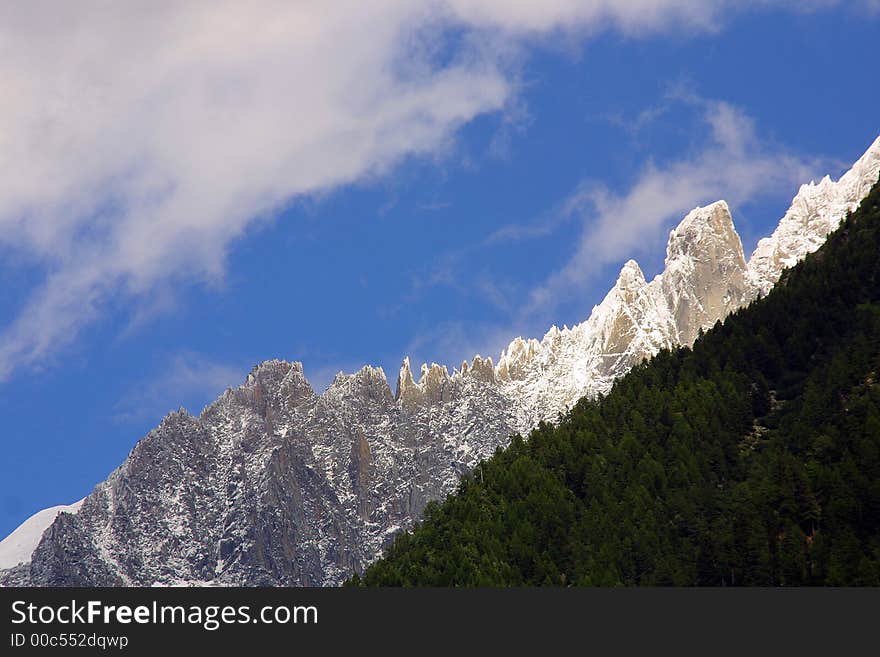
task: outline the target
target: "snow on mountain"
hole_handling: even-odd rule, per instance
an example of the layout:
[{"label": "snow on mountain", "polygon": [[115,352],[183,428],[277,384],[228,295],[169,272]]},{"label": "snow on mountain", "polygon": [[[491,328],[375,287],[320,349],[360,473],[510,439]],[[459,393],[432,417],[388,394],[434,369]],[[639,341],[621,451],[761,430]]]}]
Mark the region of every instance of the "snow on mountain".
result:
[{"label": "snow on mountain", "polygon": [[700,332],[772,287],[784,269],[814,250],[867,193],[880,174],[880,138],[836,184],[829,179],[802,187],[772,236],[761,241],[748,264],[725,201],[692,210],[669,235],[664,271],[648,282],[636,261],[627,261],[612,289],[584,322],[571,328],[552,327],[541,340],[515,338],[496,361],[478,356],[452,371],[440,364],[422,365],[417,380],[405,358],[393,393],[381,368],[366,367],[353,374],[339,374],[323,394],[316,394],[304,376],[301,364],[270,360],[255,367],[241,387],[228,390],[196,418],[183,411],[172,413],[136,445],[124,463],[90,494],[75,515],[41,511],[1,544],[12,555],[0,562],[0,569],[29,559],[31,563],[0,572],[0,583],[44,585],[191,584],[248,585],[336,585],[374,560],[395,532],[411,527],[429,502],[453,493],[461,475],[508,442],[513,433],[525,433],[542,420],[553,421],[582,397],[602,394],[633,365],[667,347],[691,344]]},{"label": "snow on mountain", "polygon": [[28,518],[9,535],[0,542],[0,570],[12,568],[22,563],[29,562],[32,554],[46,529],[54,522],[58,514],[62,512],[73,514],[77,513],[84,500],[80,500],[70,505],[60,505],[41,510]]},{"label": "snow on mountain", "polygon": [[657,353],[661,348],[692,344],[701,329],[707,329],[734,310],[769,292],[783,271],[820,247],[825,239],[868,193],[880,174],[880,136],[837,183],[826,177],[818,184],[803,185],[772,235],[761,240],[747,264],[727,203],[722,201],[691,211],[669,235],[664,271],[647,283],[637,262],[631,260],[625,264],[614,287],[584,323],[560,330],[553,326],[541,341],[516,338],[501,355],[495,375],[516,407],[518,429],[525,431],[541,420],[552,421],[581,397],[607,393],[614,380],[643,359]]},{"label": "snow on mountain", "polygon": [[519,414],[518,426],[524,431],[541,420],[551,421],[567,410],[581,397],[606,393],[616,379],[640,361],[657,353],[660,349],[693,342],[700,329],[706,329],[748,300],[747,268],[741,243],[726,203],[720,201],[708,206],[692,210],[669,235],[664,271],[648,283],[637,263],[631,259],[624,265],[615,285],[586,321],[570,329],[552,327],[541,342],[517,339],[502,353],[496,374]]},{"label": "snow on mountain", "polygon": [[877,180],[880,163],[880,137],[878,137],[854,166],[835,183],[827,175],[818,184],[814,182],[802,186],[785,215],[771,236],[760,240],[749,262],[750,282],[759,294],[765,295],[777,281],[783,269],[792,266],[806,255],[818,249],[824,242],[826,236],[836,228],[844,217],[855,209]]}]

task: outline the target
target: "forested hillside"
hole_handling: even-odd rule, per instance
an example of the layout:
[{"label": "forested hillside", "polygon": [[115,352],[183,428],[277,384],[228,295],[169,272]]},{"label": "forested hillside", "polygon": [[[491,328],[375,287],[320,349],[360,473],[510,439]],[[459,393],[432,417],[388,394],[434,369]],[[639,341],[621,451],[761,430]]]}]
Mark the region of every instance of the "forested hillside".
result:
[{"label": "forested hillside", "polygon": [[476,468],[445,502],[428,505],[423,522],[411,533],[400,534],[381,559],[352,584],[393,585],[880,585],[880,288],[880,184],[819,250],[787,273],[768,296],[737,312],[699,338],[693,348],[664,351],[626,376],[600,401],[581,400],[557,427],[544,424]]}]

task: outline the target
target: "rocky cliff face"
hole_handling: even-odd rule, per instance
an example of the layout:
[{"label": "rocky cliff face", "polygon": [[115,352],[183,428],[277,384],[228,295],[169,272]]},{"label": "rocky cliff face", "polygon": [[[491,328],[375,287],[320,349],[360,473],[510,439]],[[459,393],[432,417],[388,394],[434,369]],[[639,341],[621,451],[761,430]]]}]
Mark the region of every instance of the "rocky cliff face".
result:
[{"label": "rocky cliff face", "polygon": [[498,369],[498,377],[507,396],[514,400],[520,427],[529,428],[541,420],[552,420],[572,406],[577,399],[607,392],[615,380],[635,364],[665,348],[693,342],[699,332],[753,298],[740,239],[734,228],[729,208],[723,200],[689,213],[669,236],[664,271],[648,283],[638,264],[631,260],[624,265],[614,286],[585,322],[570,329],[551,328],[542,341],[517,339],[502,353]]},{"label": "rocky cliff face", "polygon": [[[270,360],[253,369],[243,386],[229,391],[195,418],[184,411],[173,413],[137,444],[124,464],[94,490],[76,514],[60,513],[32,557],[28,582],[34,585],[133,585],[203,583],[261,585],[326,585],[338,583],[373,559],[393,533],[420,515],[428,501],[451,493],[461,474],[505,441],[512,430],[504,399],[479,362],[466,373],[449,377],[444,368],[427,369],[418,383],[403,377],[396,400],[381,368],[366,367],[352,375],[338,375],[323,395],[316,395],[304,377],[301,364]],[[6,583],[22,582],[22,568],[6,572]]]},{"label": "rocky cliff face", "polygon": [[838,226],[842,217],[855,210],[877,180],[877,172],[880,167],[880,137],[837,183],[826,176],[817,184],[813,182],[802,186],[788,210],[771,236],[760,240],[749,262],[749,272],[750,282],[756,293],[766,294],[777,281],[783,269],[792,266],[805,255],[818,249],[824,242],[826,236]]},{"label": "rocky cliff face", "polygon": [[242,386],[228,391],[195,418],[184,411],[173,413],[137,444],[125,462],[82,503],[76,513],[60,513],[46,530],[28,562],[0,572],[0,582],[40,585],[191,584],[254,585],[335,585],[373,560],[393,534],[412,525],[428,502],[452,493],[461,475],[508,441],[511,433],[527,431],[541,420],[553,420],[581,397],[603,393],[632,366],[662,348],[692,343],[699,332],[771,288],[783,269],[820,246],[825,237],[866,194],[880,171],[880,139],[837,184],[828,179],[802,188],[772,237],[762,240],[748,264],[725,202],[693,210],[670,234],[664,271],[648,283],[636,262],[626,262],[613,288],[585,322],[571,328],[551,328],[541,341],[516,338],[494,363],[478,356],[451,373],[442,365],[423,366],[417,381],[405,359],[393,393],[381,368],[366,367],[351,375],[339,374],[323,394],[315,394],[298,363],[271,360],[256,367]]}]

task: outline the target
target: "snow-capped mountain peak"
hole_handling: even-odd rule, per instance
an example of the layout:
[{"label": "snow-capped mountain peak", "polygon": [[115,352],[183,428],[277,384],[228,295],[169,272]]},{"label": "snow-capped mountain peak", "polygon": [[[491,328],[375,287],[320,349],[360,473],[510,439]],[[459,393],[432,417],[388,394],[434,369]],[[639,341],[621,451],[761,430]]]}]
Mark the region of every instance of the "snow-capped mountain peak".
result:
[{"label": "snow-capped mountain peak", "polygon": [[756,294],[765,295],[778,280],[782,271],[821,246],[828,234],[836,228],[844,217],[855,209],[877,180],[880,169],[880,138],[879,136],[853,166],[836,183],[827,175],[818,183],[812,182],[801,186],[790,207],[771,236],[760,240],[749,262],[750,283]]},{"label": "snow-capped mountain peak", "polygon": [[508,442],[512,433],[524,433],[543,420],[553,421],[582,397],[602,394],[633,365],[667,347],[691,344],[700,332],[772,287],[784,269],[814,250],[867,193],[880,174],[880,138],[837,183],[828,178],[802,187],[773,234],[760,242],[748,264],[727,203],[721,201],[690,211],[669,236],[664,270],[648,282],[636,261],[626,261],[613,287],[585,321],[571,328],[551,326],[541,340],[514,338],[496,361],[478,356],[451,373],[443,364],[422,365],[416,382],[408,357],[403,360],[394,395],[381,368],[365,367],[352,375],[339,374],[323,394],[317,395],[303,374],[302,364],[275,360],[255,366],[242,386],[228,390],[196,418],[182,411],[170,415],[136,445],[125,462],[88,496],[74,516],[63,512],[47,527],[34,525],[42,536],[28,564],[0,573],[0,584],[78,585],[214,583],[233,585],[335,585],[373,560],[396,531],[410,527],[431,500],[441,499],[455,489],[461,475]]}]

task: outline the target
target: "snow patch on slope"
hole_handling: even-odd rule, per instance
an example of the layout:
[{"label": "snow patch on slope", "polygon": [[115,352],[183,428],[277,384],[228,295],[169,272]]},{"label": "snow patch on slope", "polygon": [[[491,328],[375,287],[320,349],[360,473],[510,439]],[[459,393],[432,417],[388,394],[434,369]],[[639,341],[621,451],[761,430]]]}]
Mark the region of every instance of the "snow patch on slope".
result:
[{"label": "snow patch on slope", "polygon": [[28,518],[9,535],[0,542],[0,569],[12,568],[20,564],[30,562],[32,554],[46,529],[52,524],[59,513],[63,512],[76,514],[84,501],[83,499],[70,505],[60,505],[41,510]]}]

